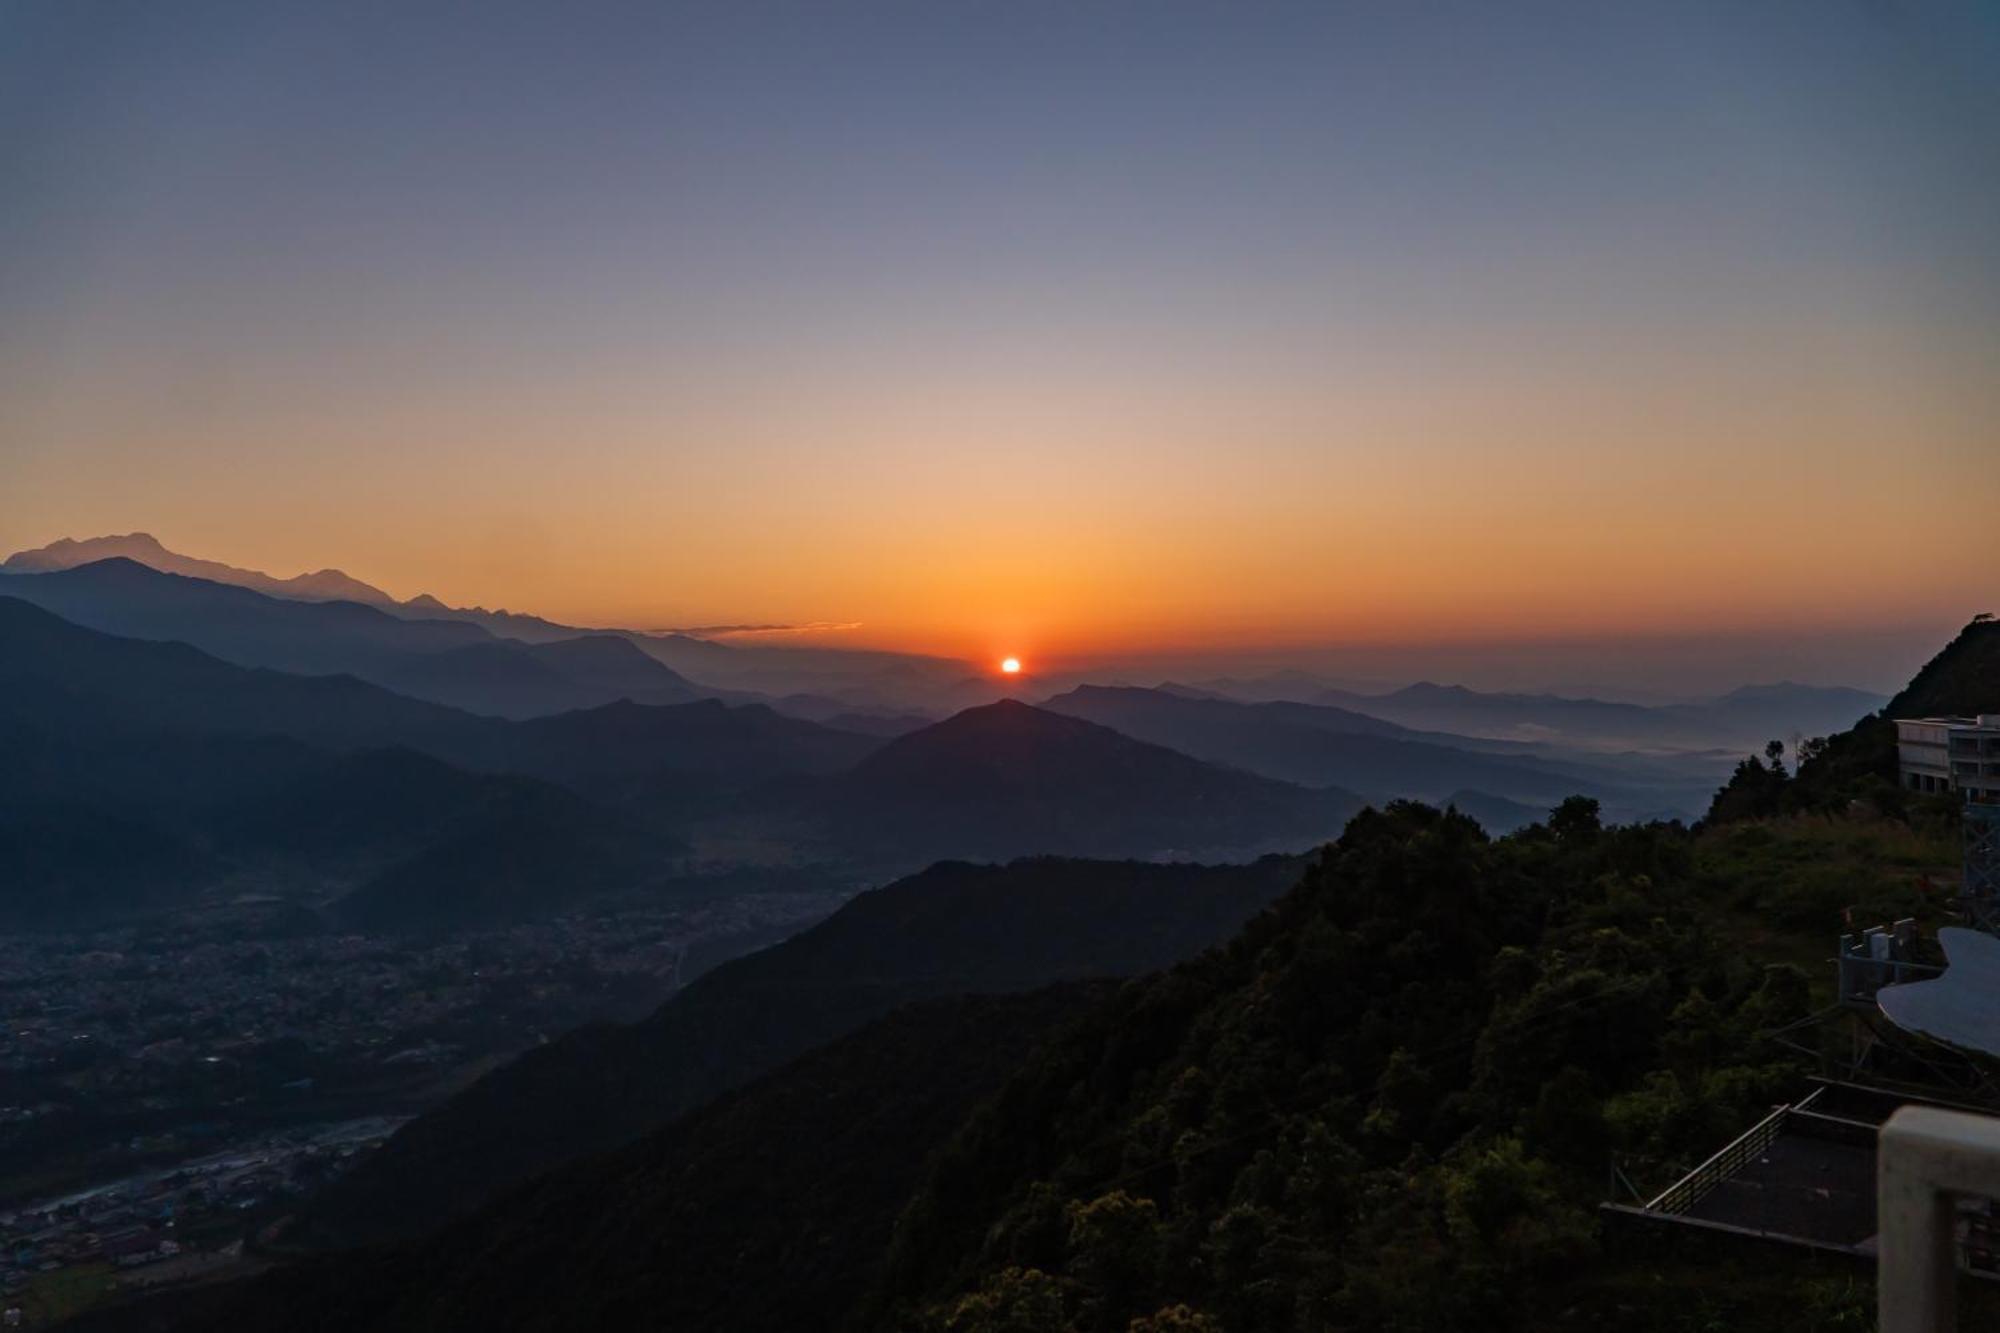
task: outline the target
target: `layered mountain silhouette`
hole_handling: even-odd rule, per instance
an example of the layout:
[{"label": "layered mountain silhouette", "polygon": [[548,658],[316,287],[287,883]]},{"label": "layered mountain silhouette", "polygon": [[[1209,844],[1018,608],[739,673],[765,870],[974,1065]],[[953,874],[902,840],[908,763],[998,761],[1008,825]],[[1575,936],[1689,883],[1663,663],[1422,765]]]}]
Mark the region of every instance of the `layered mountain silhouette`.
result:
[{"label": "layered mountain silhouette", "polygon": [[1343,789],[1314,790],[1201,761],[1093,723],[1009,700],[971,709],[887,743],[839,780],[800,803],[826,823],[828,837],[858,858],[957,856],[996,860],[1033,851],[1087,856],[1214,857],[1299,849],[1333,836],[1363,802]]},{"label": "layered mountain silhouette", "polygon": [[375,670],[369,677],[400,693],[451,704],[474,712],[513,718],[535,717],[626,700],[644,704],[681,703],[712,696],[622,637],[591,635],[532,644],[499,639],[442,652],[406,656]]},{"label": "layered mountain silhouette", "polygon": [[64,538],[43,547],[15,553],[0,563],[0,573],[41,573],[62,570],[114,558],[128,559],[159,571],[247,588],[271,596],[303,601],[351,601],[384,606],[395,604],[392,597],[380,589],[332,568],[285,578],[172,552],[148,532],[77,540]]},{"label": "layered mountain silhouette", "polygon": [[810,1049],[913,1000],[954,994],[1022,991],[1063,979],[1133,975],[1175,961],[1224,938],[1292,884],[1304,863],[1298,858],[1273,857],[1242,866],[1167,865],[1037,858],[1001,867],[946,863],[856,898],[819,925],[761,953],[719,966],[636,1025],[583,1028],[520,1058],[412,1123],[313,1205],[307,1225],[319,1239],[340,1242],[412,1234],[471,1209],[539,1170],[628,1141]]},{"label": "layered mountain silhouette", "polygon": [[[356,923],[421,926],[547,909],[663,874],[690,841],[759,845],[786,859],[839,863],[862,875],[899,874],[944,857],[1002,860],[1025,854],[1234,858],[1306,847],[1335,834],[1361,802],[1341,790],[1316,791],[1222,767],[1016,702],[980,708],[889,741],[713,699],[666,706],[624,703],[513,722],[409,698],[347,675],[309,676],[230,665],[183,643],[122,638],[85,629],[18,600],[0,598],[0,721],[14,757],[0,781],[17,799],[16,845],[46,872],[22,893],[57,918],[63,849],[81,846],[90,821],[114,821],[102,842],[160,870],[135,882],[130,907],[211,885],[252,865],[289,867],[301,892],[324,897],[353,892]],[[365,907],[376,883],[386,916]],[[398,758],[354,756],[383,749],[409,752]]]},{"label": "layered mountain silhouette", "polygon": [[312,674],[367,672],[405,655],[435,653],[491,640],[476,627],[450,621],[408,620],[357,602],[304,602],[269,596],[244,587],[159,571],[122,556],[43,574],[15,575],[0,581],[0,594],[31,602],[79,625],[124,637],[185,642],[235,664]]},{"label": "layered mountain silhouette", "polygon": [[1612,774],[1600,763],[1560,761],[1520,750],[1498,753],[1438,743],[1433,736],[1344,708],[1288,702],[1250,704],[1159,689],[1084,686],[1046,701],[1042,706],[1201,758],[1304,785],[1344,787],[1375,799],[1413,798],[1438,803],[1464,792],[1482,808],[1490,830],[1503,833],[1533,820],[1569,794],[1597,797],[1614,817],[1627,819],[1679,814],[1690,818],[1701,809],[1712,784],[1706,780],[1639,782],[1634,773]]},{"label": "layered mountain silhouette", "polygon": [[342,927],[380,932],[455,928],[542,916],[613,894],[635,895],[666,880],[685,851],[676,840],[552,783],[514,775],[474,774],[411,750],[370,750],[332,758],[273,791],[233,806],[211,821],[218,843],[247,867],[310,868],[341,892],[330,913]]},{"label": "layered mountain silhouette", "polygon": [[[837,772],[878,742],[756,708],[732,709],[711,701],[660,708],[626,704],[514,724],[407,698],[349,676],[301,676],[228,664],[185,644],[121,638],[85,629],[19,600],[0,597],[0,731],[9,759],[0,769],[6,839],[17,869],[0,912],[42,926],[173,903],[248,867],[285,867],[299,892],[329,895],[385,879],[381,897],[414,926],[556,908],[583,895],[656,876],[680,855],[672,827],[635,800],[614,818],[615,797],[692,774],[713,790],[790,774]],[[524,873],[493,873],[502,850]],[[398,881],[395,865],[434,852]]]},{"label": "layered mountain silhouette", "polygon": [[1371,695],[1342,690],[1320,691],[1312,701],[1359,711],[1412,727],[1472,735],[1607,747],[1747,747],[1775,737],[1824,735],[1843,730],[1887,701],[1880,695],[1843,687],[1819,687],[1789,683],[1746,687],[1707,702],[1653,706],[1550,694],[1488,693],[1454,685],[1420,682],[1386,694]]},{"label": "layered mountain silhouette", "polygon": [[[913,700],[954,698],[964,675],[962,664],[892,653],[725,645],[678,633],[580,629],[513,612],[453,608],[426,594],[400,604],[381,596],[344,599],[292,596],[288,583],[165,552],[156,545],[89,561],[64,561],[29,552],[11,558],[0,592],[39,604],[79,624],[124,636],[185,641],[235,663],[312,674],[348,672],[411,695],[497,716],[534,716],[615,701],[668,702],[711,696],[734,702],[771,701],[782,711],[813,719],[853,713],[864,731],[884,733],[876,719],[904,715]],[[126,538],[70,543],[68,554],[128,550]]]},{"label": "layered mountain silhouette", "polygon": [[[720,642],[673,630],[585,630],[531,614],[479,606],[455,607],[426,592],[400,602],[385,592],[333,569],[285,579],[171,551],[148,533],[74,540],[66,538],[38,549],[19,552],[0,563],[0,573],[43,574],[121,557],[160,572],[246,589],[275,598],[308,602],[347,601],[365,604],[398,619],[452,623],[485,631],[490,638],[535,645],[592,636],[623,638],[669,669],[687,673],[713,687],[708,693],[779,697],[809,693],[838,699],[839,711],[857,711],[865,716],[894,713],[922,694],[930,707],[949,703],[964,674],[962,664],[910,654]],[[231,660],[303,670],[354,668],[350,665],[328,668],[239,656],[217,645],[183,635]],[[117,632],[143,634],[137,627],[86,621]],[[525,680],[511,687],[510,699],[525,690]],[[560,707],[582,706],[586,701],[562,700]]]},{"label": "layered mountain silhouette", "polygon": [[480,713],[513,717],[537,716],[627,699],[653,703],[686,702],[707,693],[621,637],[586,634],[534,645],[496,638],[477,626],[455,620],[412,619],[353,602],[290,600],[210,580],[163,573],[135,561],[117,558],[53,572],[0,579],[0,594],[32,602],[83,626],[126,637],[183,641],[236,664],[307,674],[349,673],[408,695]]}]

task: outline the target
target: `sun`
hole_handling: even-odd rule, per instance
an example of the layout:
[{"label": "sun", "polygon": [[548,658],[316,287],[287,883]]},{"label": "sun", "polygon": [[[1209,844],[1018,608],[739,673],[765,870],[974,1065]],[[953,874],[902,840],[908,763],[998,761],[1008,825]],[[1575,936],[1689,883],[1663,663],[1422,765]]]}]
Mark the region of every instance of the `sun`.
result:
[{"label": "sun", "polygon": [[1012,675],[1019,674],[1022,668],[1020,660],[1014,657],[1007,657],[1000,662],[1000,669],[1003,674]]}]

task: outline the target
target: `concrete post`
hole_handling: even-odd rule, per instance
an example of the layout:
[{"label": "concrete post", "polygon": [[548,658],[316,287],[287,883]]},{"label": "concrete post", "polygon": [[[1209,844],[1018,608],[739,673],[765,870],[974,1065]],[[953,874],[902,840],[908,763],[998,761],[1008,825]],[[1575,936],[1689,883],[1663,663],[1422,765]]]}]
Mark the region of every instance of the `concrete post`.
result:
[{"label": "concrete post", "polygon": [[1878,1143],[1878,1319],[1880,1333],[1947,1333],[1956,1327],[1957,1246],[1955,1232],[1957,1201],[1961,1194],[2000,1198],[2000,1118],[1906,1105],[1881,1128]]}]

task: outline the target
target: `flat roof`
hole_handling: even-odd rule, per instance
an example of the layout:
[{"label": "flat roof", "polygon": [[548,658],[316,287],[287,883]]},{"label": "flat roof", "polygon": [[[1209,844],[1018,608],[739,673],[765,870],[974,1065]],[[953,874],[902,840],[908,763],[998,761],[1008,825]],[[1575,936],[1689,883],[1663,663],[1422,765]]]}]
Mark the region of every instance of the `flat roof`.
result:
[{"label": "flat roof", "polygon": [[1705,1192],[1685,1213],[1688,1218],[1845,1247],[1863,1247],[1876,1235],[1876,1153],[1873,1145],[1798,1133],[1790,1124],[1762,1152]]},{"label": "flat roof", "polygon": [[2000,939],[1981,931],[1955,926],[1941,928],[1936,936],[1948,963],[1945,972],[1936,978],[1884,986],[1875,995],[1880,1010],[1896,1026],[1965,1050],[2000,1056]]}]

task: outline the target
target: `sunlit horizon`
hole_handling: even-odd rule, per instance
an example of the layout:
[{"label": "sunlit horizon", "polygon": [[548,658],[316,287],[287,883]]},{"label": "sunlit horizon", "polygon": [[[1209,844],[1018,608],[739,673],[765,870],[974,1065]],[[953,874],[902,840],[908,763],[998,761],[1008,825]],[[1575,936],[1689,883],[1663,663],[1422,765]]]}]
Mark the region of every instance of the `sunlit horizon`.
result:
[{"label": "sunlit horizon", "polygon": [[696,627],[732,642],[867,648],[1054,666],[1155,655],[1908,631],[1913,642],[1988,608],[1991,572],[1947,536],[2000,510],[2000,169],[1995,27],[1970,9],[1628,7],[1567,13],[1558,44],[1530,17],[1482,6],[1270,12],[1256,25],[1171,5],[1141,31],[1081,6],[935,10],[903,16],[617,11],[585,26],[540,9],[361,11],[201,3],[94,25],[61,5],[25,12],[0,49],[0,109],[16,124],[0,268],[10,310],[0,356],[0,537],[10,548],[144,529],[193,554],[277,573],[337,566],[394,594],[521,610],[582,627]]}]

